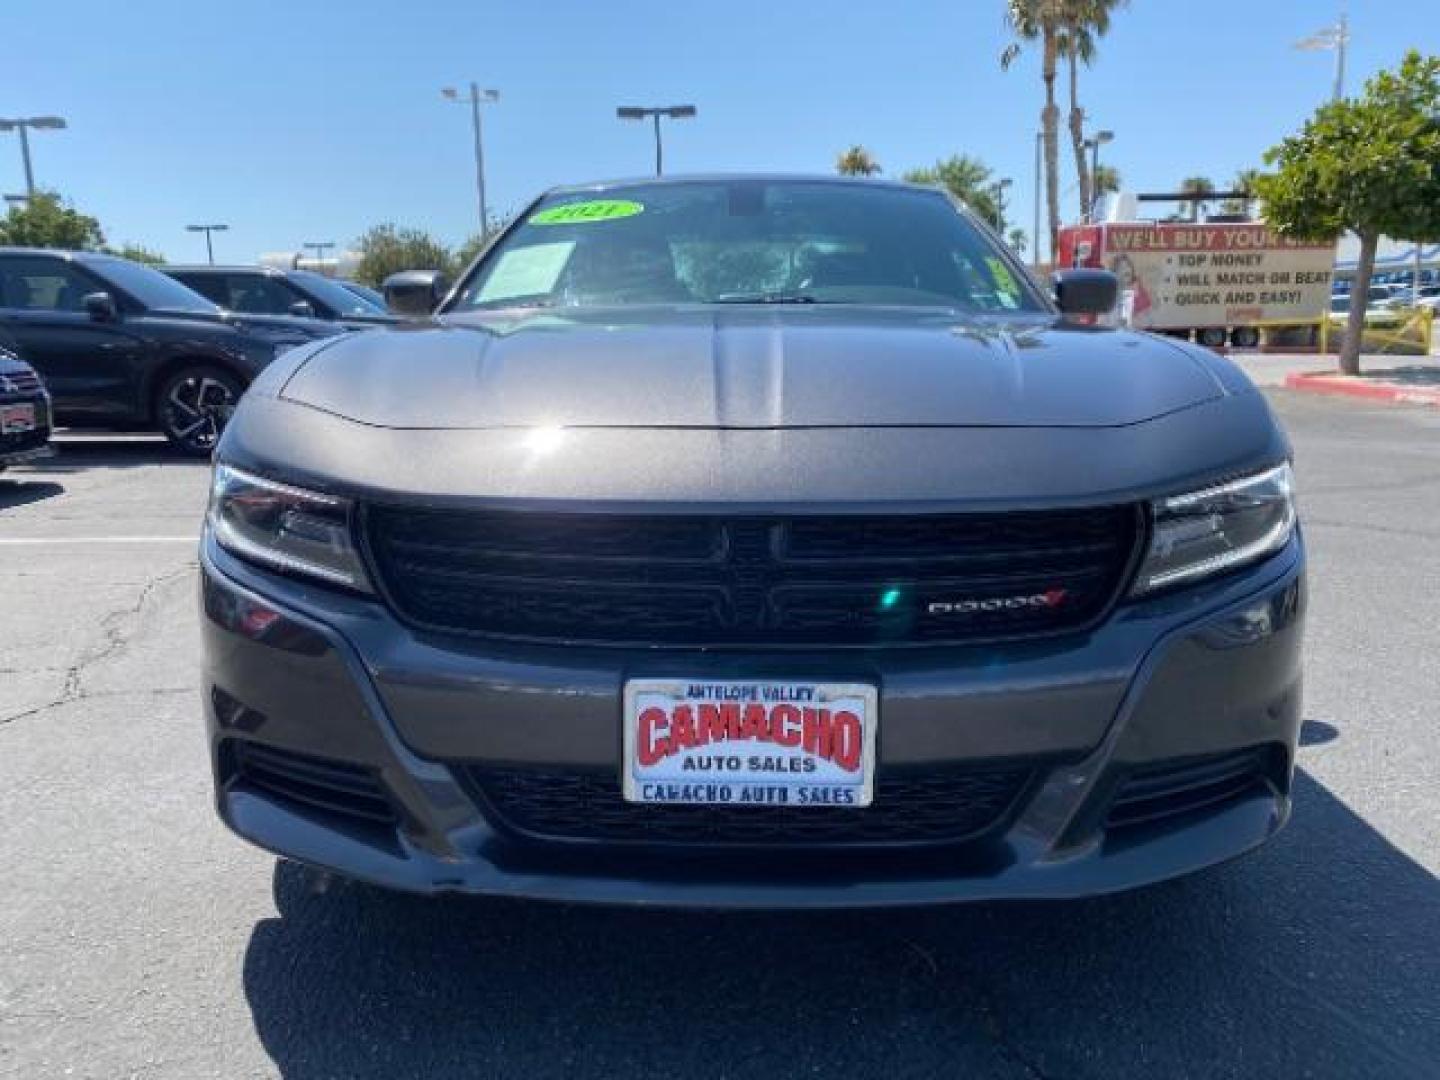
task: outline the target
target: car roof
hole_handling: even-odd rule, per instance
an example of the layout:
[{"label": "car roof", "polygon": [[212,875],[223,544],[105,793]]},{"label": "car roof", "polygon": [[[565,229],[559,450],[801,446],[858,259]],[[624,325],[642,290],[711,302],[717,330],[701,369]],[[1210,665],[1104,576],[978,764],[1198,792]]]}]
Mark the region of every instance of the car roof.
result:
[{"label": "car roof", "polygon": [[931,191],[942,190],[939,186],[878,177],[844,176],[834,174],[721,172],[715,173],[680,174],[620,178],[557,186],[547,190],[545,195],[558,195],[597,192],[618,188],[640,186],[746,182],[781,184],[832,184],[838,186],[858,186],[918,191]]},{"label": "car roof", "polygon": [[42,247],[0,246],[0,255],[15,255],[55,257],[82,263],[116,261],[128,261],[119,256],[103,252],[85,251]]},{"label": "car roof", "polygon": [[252,264],[167,264],[161,268],[167,272],[175,271],[201,273],[261,273],[274,276],[282,276],[288,271],[275,267]]}]

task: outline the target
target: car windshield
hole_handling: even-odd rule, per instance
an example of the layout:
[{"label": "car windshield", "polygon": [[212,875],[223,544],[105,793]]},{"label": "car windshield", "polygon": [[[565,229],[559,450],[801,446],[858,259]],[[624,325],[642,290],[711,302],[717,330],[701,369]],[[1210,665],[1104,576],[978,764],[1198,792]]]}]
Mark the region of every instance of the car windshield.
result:
[{"label": "car windshield", "polygon": [[738,180],[643,184],[547,197],[504,237],[463,284],[451,309],[693,303],[812,303],[911,305],[998,311],[1042,311],[1043,303],[1016,264],[941,193],[924,189],[847,182]]},{"label": "car windshield", "polygon": [[288,276],[295,285],[341,315],[372,315],[385,313],[384,307],[375,304],[332,279],[311,271],[294,271]]},{"label": "car windshield", "polygon": [[220,310],[214,303],[175,279],[155,269],[125,259],[107,258],[90,263],[90,268],[141,303],[146,308],[154,310],[214,313]]}]

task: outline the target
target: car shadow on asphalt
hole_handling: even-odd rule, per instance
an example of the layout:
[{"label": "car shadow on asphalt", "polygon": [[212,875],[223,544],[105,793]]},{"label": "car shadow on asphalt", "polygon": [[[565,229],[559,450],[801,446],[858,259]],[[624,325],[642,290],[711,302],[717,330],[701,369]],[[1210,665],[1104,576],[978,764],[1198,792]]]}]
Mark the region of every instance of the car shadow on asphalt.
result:
[{"label": "car shadow on asphalt", "polygon": [[425,900],[343,883],[320,895],[293,864],[277,863],[275,891],[280,916],[256,924],[244,960],[244,985],[258,1035],[281,1075],[292,1080],[326,1077],[625,1076],[1036,1076],[1433,1076],[1440,1057],[1440,882],[1301,770],[1292,824],[1260,852],[1222,868],[1128,894],[1071,902],[988,904],[908,911],[736,914],[593,908],[456,898]]},{"label": "car shadow on asphalt", "polygon": [[[88,433],[78,438],[61,437],[51,441],[56,455],[21,468],[37,474],[70,474],[96,470],[123,469],[160,465],[187,466],[208,466],[208,459],[188,457],[174,449],[164,439]],[[16,472],[19,478],[24,472]]]},{"label": "car shadow on asphalt", "polygon": [[63,494],[65,490],[64,486],[56,482],[28,480],[25,475],[6,471],[0,473],[0,511],[40,502]]}]

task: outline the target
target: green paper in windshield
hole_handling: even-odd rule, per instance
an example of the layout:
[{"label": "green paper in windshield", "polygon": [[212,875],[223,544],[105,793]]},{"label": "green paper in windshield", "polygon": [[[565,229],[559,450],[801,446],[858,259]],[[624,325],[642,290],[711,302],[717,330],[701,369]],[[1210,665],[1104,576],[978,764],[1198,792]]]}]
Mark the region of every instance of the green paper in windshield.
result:
[{"label": "green paper in windshield", "polygon": [[529,223],[543,225],[583,223],[609,220],[637,215],[643,211],[643,203],[627,200],[594,200],[563,205],[542,210],[528,219]]},{"label": "green paper in windshield", "polygon": [[575,241],[568,240],[509,249],[503,252],[482,286],[476,299],[481,302],[547,294],[552,291],[575,246]]}]

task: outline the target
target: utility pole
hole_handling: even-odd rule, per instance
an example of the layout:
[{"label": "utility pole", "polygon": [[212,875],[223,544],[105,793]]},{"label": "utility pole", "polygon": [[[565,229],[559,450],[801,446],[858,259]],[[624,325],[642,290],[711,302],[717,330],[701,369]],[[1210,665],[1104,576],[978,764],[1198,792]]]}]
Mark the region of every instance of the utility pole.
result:
[{"label": "utility pole", "polygon": [[488,235],[488,211],[485,188],[481,109],[481,104],[493,103],[499,100],[499,91],[492,89],[481,90],[473,80],[469,85],[467,96],[462,96],[455,87],[442,87],[442,96],[456,104],[469,104],[471,111],[478,209],[480,222],[479,234],[482,239]]},{"label": "utility pole", "polygon": [[214,261],[212,238],[212,233],[228,231],[228,224],[197,224],[186,226],[187,231],[196,232],[204,232],[206,241],[208,264],[214,265]]},{"label": "utility pole", "polygon": [[28,130],[57,130],[67,128],[66,119],[56,116],[43,116],[39,117],[0,119],[0,131],[18,131],[26,186],[26,200],[33,200],[36,194],[28,137]]},{"label": "utility pole", "polygon": [[1035,137],[1034,168],[1034,231],[1032,235],[1032,267],[1038,268],[1041,262],[1041,204],[1043,131],[1037,131]]},{"label": "utility pole", "polygon": [[695,105],[679,105],[663,107],[648,107],[626,106],[617,107],[616,114],[618,118],[626,120],[642,120],[649,118],[653,120],[653,126],[655,150],[655,176],[663,176],[663,150],[660,119],[665,116],[672,119],[693,118],[697,112]]}]

